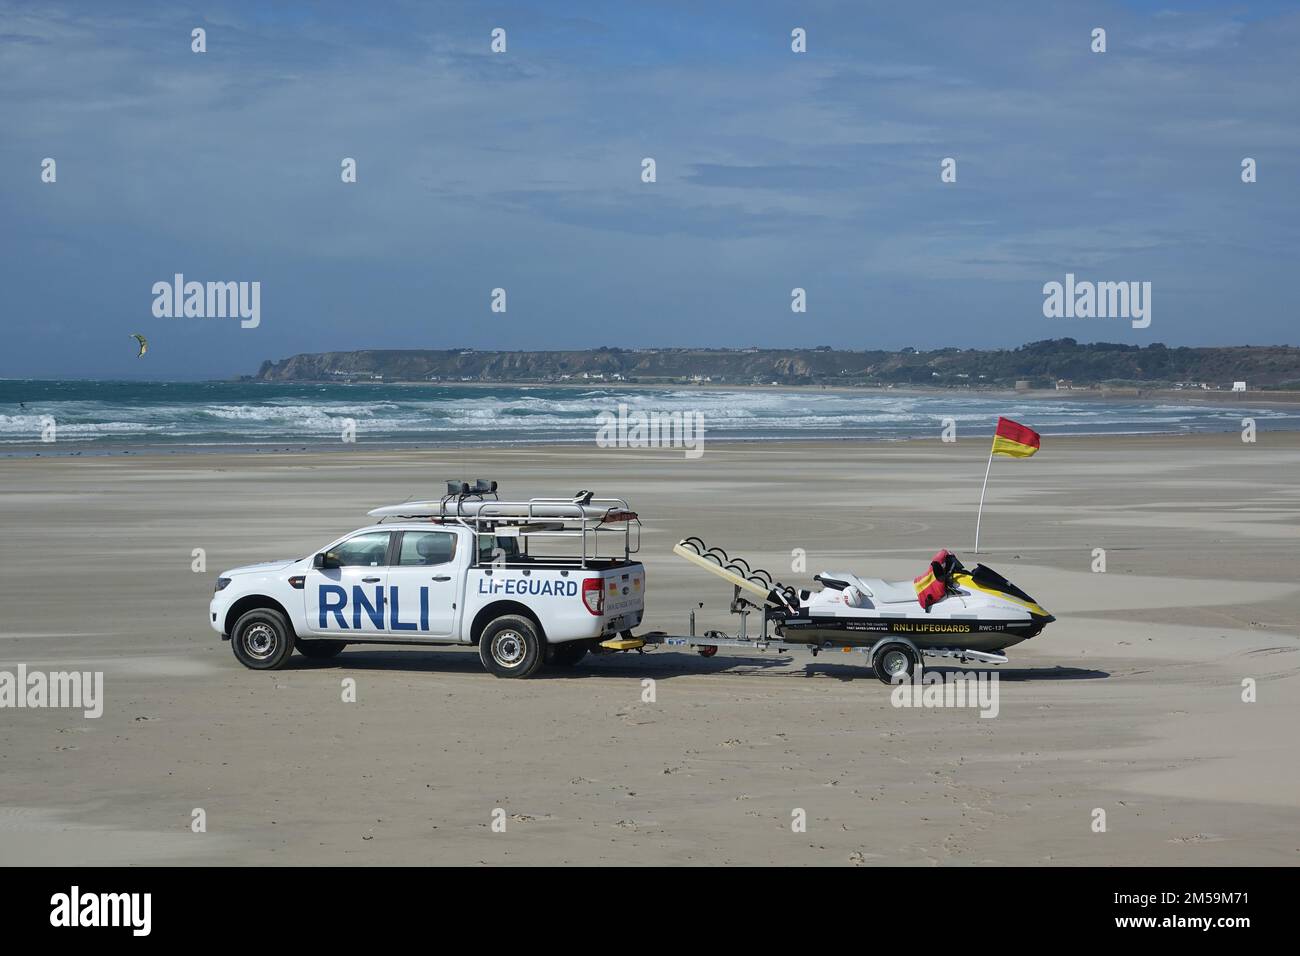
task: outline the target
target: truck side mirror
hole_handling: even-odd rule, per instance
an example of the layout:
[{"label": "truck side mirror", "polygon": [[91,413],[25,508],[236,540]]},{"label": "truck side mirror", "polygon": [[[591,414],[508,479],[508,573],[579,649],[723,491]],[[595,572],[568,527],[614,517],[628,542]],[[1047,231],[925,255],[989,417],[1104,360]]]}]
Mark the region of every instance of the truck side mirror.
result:
[{"label": "truck side mirror", "polygon": [[324,569],[337,568],[341,566],[336,556],[328,552],[321,552],[314,555],[313,567],[317,569]]}]

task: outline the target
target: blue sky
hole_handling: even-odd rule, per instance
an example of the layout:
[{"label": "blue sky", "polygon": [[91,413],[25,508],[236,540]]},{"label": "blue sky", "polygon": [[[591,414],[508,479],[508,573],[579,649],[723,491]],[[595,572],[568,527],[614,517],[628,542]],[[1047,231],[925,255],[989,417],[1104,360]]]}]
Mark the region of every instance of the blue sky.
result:
[{"label": "blue sky", "polygon": [[[0,377],[228,377],[296,352],[375,348],[820,345],[857,348],[1012,346],[1047,337],[1176,344],[1297,343],[1292,277],[1300,227],[1300,5],[1292,3],[333,3],[0,3],[0,278],[5,286]],[[1068,273],[1100,281],[1151,281],[1153,324],[1143,331],[1116,320],[1044,319],[1042,285]],[[261,281],[261,326],[243,330],[235,320],[154,318],[151,285],[180,271],[189,279]],[[808,313],[790,313],[790,289],[807,288]],[[148,335],[152,353],[137,362],[129,332]],[[340,182],[341,158],[357,158],[358,183]],[[808,53],[790,52],[791,28],[808,30]],[[1108,52],[1089,52],[1090,30],[1107,29]],[[1244,156],[1258,160],[1259,182],[1239,181]],[[939,182],[942,158],[958,160],[957,183]],[[492,28],[507,30],[508,53],[489,52]],[[40,182],[42,158],[57,159],[58,183]],[[508,312],[489,311],[492,288],[507,289]],[[641,159],[656,159],[658,182],[640,182]],[[190,52],[192,28],[207,30],[207,53]]]}]

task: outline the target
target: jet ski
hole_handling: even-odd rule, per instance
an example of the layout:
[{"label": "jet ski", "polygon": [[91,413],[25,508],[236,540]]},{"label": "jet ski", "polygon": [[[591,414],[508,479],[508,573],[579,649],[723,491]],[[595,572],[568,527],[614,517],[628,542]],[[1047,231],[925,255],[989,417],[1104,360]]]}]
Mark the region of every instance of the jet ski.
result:
[{"label": "jet ski", "polygon": [[[843,571],[824,571],[814,576],[818,589],[798,589],[775,582],[771,574],[696,538],[686,538],[673,548],[675,553],[731,583],[736,589],[735,611],[743,604],[763,609],[765,634],[769,623],[783,644],[808,644],[817,647],[859,647],[877,644],[884,635],[900,635],[921,650],[970,651],[991,656],[1035,636],[1056,619],[1030,596],[993,569],[980,564],[968,570],[954,554],[944,549],[934,556],[925,572],[913,580],[891,582]],[[742,592],[763,599],[742,601]]]},{"label": "jet ski", "polygon": [[874,641],[884,634],[904,635],[920,649],[950,647],[996,653],[1037,635],[1056,619],[1030,596],[993,569],[979,564],[969,571],[954,554],[944,550],[934,556],[926,573],[913,580],[891,582],[840,571],[825,571],[813,577],[821,589],[796,591],[797,603],[787,589],[782,604],[769,609],[777,633],[785,642],[842,645]]}]

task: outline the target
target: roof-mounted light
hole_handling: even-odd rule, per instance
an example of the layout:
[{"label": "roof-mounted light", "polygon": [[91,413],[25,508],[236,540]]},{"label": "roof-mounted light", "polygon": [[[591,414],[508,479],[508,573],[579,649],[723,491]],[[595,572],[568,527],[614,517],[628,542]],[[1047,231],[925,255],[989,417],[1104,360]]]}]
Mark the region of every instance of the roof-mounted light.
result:
[{"label": "roof-mounted light", "polygon": [[493,494],[497,493],[498,485],[495,480],[475,479],[472,483],[464,480],[448,480],[446,484],[448,496],[459,496]]}]

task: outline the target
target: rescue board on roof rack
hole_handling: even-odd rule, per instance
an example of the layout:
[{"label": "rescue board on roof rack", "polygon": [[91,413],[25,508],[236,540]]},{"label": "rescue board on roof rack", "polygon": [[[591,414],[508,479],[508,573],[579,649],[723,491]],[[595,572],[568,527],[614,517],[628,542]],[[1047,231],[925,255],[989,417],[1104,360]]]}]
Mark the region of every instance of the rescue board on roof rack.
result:
[{"label": "rescue board on roof rack", "polygon": [[455,501],[426,500],[387,505],[369,511],[368,515],[379,519],[404,517],[449,519],[466,518],[509,521],[526,520],[579,520],[609,523],[633,520],[637,517],[623,502],[614,501],[584,504],[562,499],[536,499],[526,502],[507,502],[490,500]]}]

